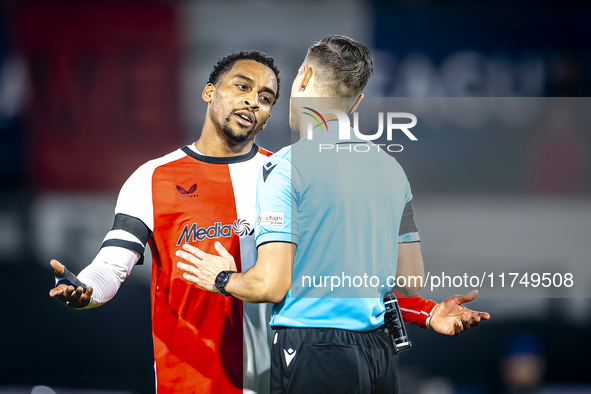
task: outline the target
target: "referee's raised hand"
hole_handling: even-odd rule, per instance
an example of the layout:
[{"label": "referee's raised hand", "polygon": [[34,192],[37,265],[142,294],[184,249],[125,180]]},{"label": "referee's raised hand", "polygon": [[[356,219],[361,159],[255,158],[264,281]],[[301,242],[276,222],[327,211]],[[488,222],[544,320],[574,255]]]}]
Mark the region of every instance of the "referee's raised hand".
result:
[{"label": "referee's raised hand", "polygon": [[446,299],[436,306],[432,314],[430,321],[430,326],[435,331],[443,335],[454,336],[458,335],[462,332],[466,331],[472,327],[477,327],[481,320],[486,320],[490,319],[490,315],[485,312],[480,312],[471,310],[462,305],[475,299],[478,294],[478,290],[473,290],[463,295],[456,295]]},{"label": "referee's raised hand", "polygon": [[55,260],[51,260],[50,265],[54,269],[56,278],[59,281],[57,285],[49,291],[50,297],[56,297],[61,301],[70,307],[75,308],[83,308],[89,304],[94,289],[91,286],[87,287],[78,280],[76,276],[67,270],[64,265]]}]

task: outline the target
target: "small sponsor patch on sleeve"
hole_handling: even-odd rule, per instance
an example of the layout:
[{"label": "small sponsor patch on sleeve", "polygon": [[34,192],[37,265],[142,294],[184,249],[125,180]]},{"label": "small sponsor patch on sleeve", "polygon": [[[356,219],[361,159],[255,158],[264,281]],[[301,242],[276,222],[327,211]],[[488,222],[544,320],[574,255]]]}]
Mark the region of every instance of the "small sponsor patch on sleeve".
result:
[{"label": "small sponsor patch on sleeve", "polygon": [[281,212],[275,212],[271,213],[261,213],[258,218],[258,224],[261,225],[283,225],[283,213]]}]

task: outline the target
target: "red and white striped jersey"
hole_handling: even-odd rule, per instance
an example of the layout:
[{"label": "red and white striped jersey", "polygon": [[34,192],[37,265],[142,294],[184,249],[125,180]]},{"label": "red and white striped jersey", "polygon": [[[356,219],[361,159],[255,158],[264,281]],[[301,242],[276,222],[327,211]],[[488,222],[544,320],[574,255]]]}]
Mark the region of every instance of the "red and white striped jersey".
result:
[{"label": "red and white striped jersey", "polygon": [[264,159],[272,154],[255,145],[249,153],[235,157],[209,157],[198,154],[191,145],[146,163],[133,173],[121,189],[115,213],[140,219],[152,233],[148,241],[153,258],[151,288],[152,300],[152,324],[158,393],[255,393],[268,392],[269,351],[267,337],[266,305],[244,303],[235,298],[207,292],[183,279],[183,271],[175,267],[178,260],[174,253],[185,243],[189,243],[208,253],[217,254],[213,242],[218,241],[234,256],[238,271],[245,271],[256,262],[256,251],[253,235],[255,215],[256,179]]}]

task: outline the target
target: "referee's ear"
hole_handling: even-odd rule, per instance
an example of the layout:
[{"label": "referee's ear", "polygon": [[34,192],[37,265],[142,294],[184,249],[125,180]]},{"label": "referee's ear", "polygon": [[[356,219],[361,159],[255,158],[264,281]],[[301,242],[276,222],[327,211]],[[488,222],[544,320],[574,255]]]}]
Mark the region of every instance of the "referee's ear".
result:
[{"label": "referee's ear", "polygon": [[310,83],[313,75],[313,70],[307,65],[302,65],[298,74],[294,82],[296,85],[297,92],[304,92]]},{"label": "referee's ear", "polygon": [[348,114],[355,112],[355,111],[364,97],[364,95],[362,92],[358,97],[351,109],[349,110]]}]

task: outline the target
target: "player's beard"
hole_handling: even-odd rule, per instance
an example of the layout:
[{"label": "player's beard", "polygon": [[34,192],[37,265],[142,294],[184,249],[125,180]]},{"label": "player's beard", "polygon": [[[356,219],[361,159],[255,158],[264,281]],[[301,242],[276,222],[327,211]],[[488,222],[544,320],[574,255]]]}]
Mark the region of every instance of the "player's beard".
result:
[{"label": "player's beard", "polygon": [[239,133],[234,130],[230,125],[230,117],[227,117],[224,122],[221,130],[226,137],[231,141],[238,144],[243,142],[247,140],[252,133],[253,133],[255,129],[254,124],[248,132],[244,133]]}]

